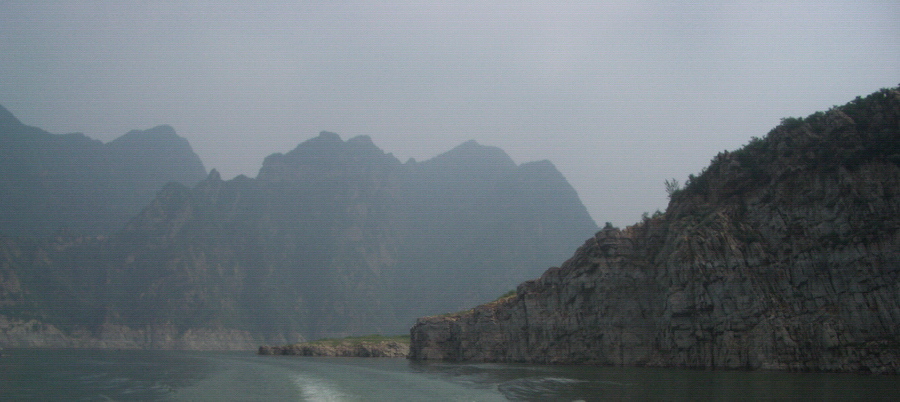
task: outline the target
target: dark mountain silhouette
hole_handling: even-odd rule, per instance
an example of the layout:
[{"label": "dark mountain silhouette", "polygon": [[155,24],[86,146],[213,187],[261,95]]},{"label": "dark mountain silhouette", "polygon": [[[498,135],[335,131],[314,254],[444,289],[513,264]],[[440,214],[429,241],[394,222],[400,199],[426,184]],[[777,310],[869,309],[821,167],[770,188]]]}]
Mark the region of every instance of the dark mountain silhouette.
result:
[{"label": "dark mountain silhouette", "polygon": [[572,252],[572,245],[597,228],[572,188],[550,162],[545,161],[516,165],[502,150],[470,141],[429,161],[402,163],[363,136],[344,141],[334,133],[324,132],[286,153],[267,156],[256,178],[241,176],[224,182],[215,170],[193,188],[172,182],[161,189],[154,200],[117,233],[104,240],[61,238],[40,242],[7,244],[7,307],[0,312],[14,318],[20,327],[34,320],[60,331],[58,344],[109,347],[254,347],[260,342],[285,342],[303,338],[357,334],[406,332],[416,316],[455,309],[490,300]]},{"label": "dark mountain silhouette", "polygon": [[491,361],[747,369],[900,372],[900,88],[892,88],[805,118],[787,118],[763,139],[756,138],[738,151],[720,153],[702,173],[690,177],[683,189],[673,187],[667,212],[621,230],[608,226],[589,239],[558,268],[550,268],[540,278],[520,284],[515,294],[461,313],[421,318],[411,330],[411,358],[422,360]]},{"label": "dark mountain silhouette", "polygon": [[171,181],[193,185],[206,176],[205,168],[186,140],[178,136],[170,126],[160,126],[144,131],[132,131],[106,144],[79,134],[55,135],[34,127],[24,125],[7,110],[0,105],[0,234],[15,235],[45,236],[64,230],[83,235],[108,234],[121,228],[127,220],[140,211],[163,185]]}]

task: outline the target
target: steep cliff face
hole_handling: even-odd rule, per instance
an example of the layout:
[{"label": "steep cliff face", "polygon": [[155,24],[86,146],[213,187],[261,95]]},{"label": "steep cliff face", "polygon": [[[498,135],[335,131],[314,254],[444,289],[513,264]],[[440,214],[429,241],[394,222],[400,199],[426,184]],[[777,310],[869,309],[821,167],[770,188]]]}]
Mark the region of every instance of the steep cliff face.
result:
[{"label": "steep cliff face", "polygon": [[79,134],[56,135],[23,124],[0,105],[0,235],[15,236],[49,236],[64,230],[81,235],[109,234],[119,229],[148,203],[162,186],[173,181],[192,186],[206,176],[205,168],[186,140],[178,136],[170,126],[160,126],[144,131],[132,131],[106,144]]},{"label": "steep cliff face", "polygon": [[761,368],[801,370],[900,372],[900,158],[900,90],[890,89],[804,119],[787,119],[764,138],[755,140],[739,151],[719,154],[707,169],[673,194],[666,214],[621,230],[607,227],[588,240],[561,267],[548,269],[539,279],[520,284],[515,295],[459,314],[421,318],[412,329],[411,358],[490,361],[724,368]]}]

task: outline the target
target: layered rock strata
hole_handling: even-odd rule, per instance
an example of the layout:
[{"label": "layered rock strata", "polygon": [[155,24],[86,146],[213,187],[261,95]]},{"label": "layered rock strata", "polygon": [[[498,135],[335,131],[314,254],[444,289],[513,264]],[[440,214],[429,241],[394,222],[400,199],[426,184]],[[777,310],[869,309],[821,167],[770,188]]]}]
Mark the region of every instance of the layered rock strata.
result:
[{"label": "layered rock strata", "polygon": [[420,318],[412,329],[410,359],[718,368],[836,371],[900,372],[900,166],[900,90],[890,89],[804,119],[786,119],[763,139],[755,139],[740,151],[720,153],[703,173],[690,179],[685,188],[674,191],[666,213],[622,230],[607,227],[585,242],[570,260],[519,286],[515,295],[459,314]]}]

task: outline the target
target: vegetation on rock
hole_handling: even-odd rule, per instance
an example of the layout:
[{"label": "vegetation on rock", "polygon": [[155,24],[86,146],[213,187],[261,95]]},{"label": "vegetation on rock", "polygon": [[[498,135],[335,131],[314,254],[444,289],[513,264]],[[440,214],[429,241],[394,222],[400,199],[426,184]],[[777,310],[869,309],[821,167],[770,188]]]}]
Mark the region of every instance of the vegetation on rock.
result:
[{"label": "vegetation on rock", "polygon": [[608,226],[586,241],[568,261],[519,286],[516,296],[450,317],[422,317],[412,329],[410,358],[457,360],[719,368],[845,371],[900,373],[900,146],[900,88],[891,88],[803,119],[789,118],[763,138],[755,138],[738,151],[720,153],[702,173],[691,176],[682,188],[669,181],[670,201],[667,211],[622,230]]},{"label": "vegetation on rock", "polygon": [[331,357],[406,357],[408,353],[410,340],[408,335],[391,336],[373,335],[341,338],[331,338],[280,346],[261,346],[257,353],[261,355],[285,355]]}]

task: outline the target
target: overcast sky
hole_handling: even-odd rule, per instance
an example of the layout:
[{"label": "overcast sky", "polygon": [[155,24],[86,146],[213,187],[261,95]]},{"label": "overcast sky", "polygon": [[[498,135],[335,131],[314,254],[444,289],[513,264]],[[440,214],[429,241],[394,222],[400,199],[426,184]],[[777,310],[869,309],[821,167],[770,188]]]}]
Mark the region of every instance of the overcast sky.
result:
[{"label": "overcast sky", "polygon": [[666,209],[665,180],[699,172],[718,151],[738,149],[753,136],[763,136],[784,117],[803,116],[900,83],[900,1],[694,1],[650,2],[633,1],[529,2],[441,2],[437,5],[400,1],[348,2],[164,2],[0,1],[0,102],[23,122],[56,133],[81,132],[106,143],[130,130],[168,124],[189,141],[208,169],[217,168],[226,179],[243,173],[254,178],[265,155],[287,151],[325,129],[347,138],[369,134],[377,146],[401,159],[427,160],[470,139],[504,149],[517,163],[548,159],[567,177],[596,221],[624,226],[638,221],[642,213]]}]

